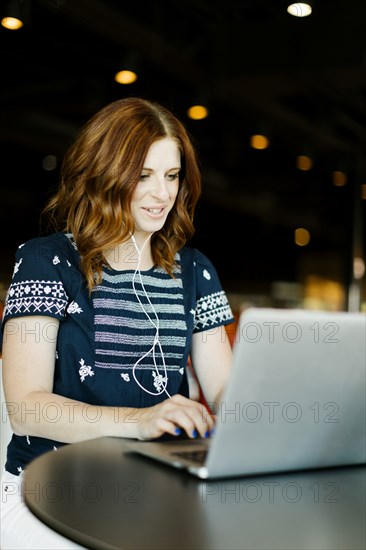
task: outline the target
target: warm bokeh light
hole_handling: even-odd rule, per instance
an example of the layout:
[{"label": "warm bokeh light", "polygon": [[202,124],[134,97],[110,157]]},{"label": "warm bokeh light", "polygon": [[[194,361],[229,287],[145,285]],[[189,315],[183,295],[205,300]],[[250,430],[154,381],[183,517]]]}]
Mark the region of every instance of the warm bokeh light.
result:
[{"label": "warm bokeh light", "polygon": [[126,85],[134,83],[137,79],[138,78],[136,73],[130,70],[122,70],[118,72],[117,72],[114,78],[117,83]]},{"label": "warm bokeh light", "polygon": [[310,233],[307,229],[303,228],[297,228],[295,231],[295,241],[296,245],[301,246],[306,246],[310,241]]},{"label": "warm bokeh light", "polygon": [[300,155],[296,157],[296,165],[299,170],[306,171],[310,170],[313,166],[313,161],[309,156],[305,155]]},{"label": "warm bokeh light", "polygon": [[5,28],[9,29],[10,30],[17,30],[23,27],[23,23],[20,19],[13,17],[5,17],[1,19],[1,25]]},{"label": "warm bokeh light", "polygon": [[347,184],[347,176],[344,172],[340,171],[333,171],[332,175],[333,177],[333,184],[336,186],[341,187]]},{"label": "warm bokeh light", "polygon": [[361,195],[362,199],[366,200],[366,184],[362,184],[364,185],[361,185]]},{"label": "warm bokeh light", "polygon": [[194,120],[201,120],[207,117],[209,113],[207,108],[205,106],[201,105],[192,105],[187,111],[187,113],[188,117]]},{"label": "warm bokeh light", "polygon": [[292,15],[296,17],[304,17],[308,16],[312,13],[312,9],[310,5],[307,3],[298,2],[300,3],[293,3],[288,6],[287,11],[290,15]]},{"label": "warm bokeh light", "polygon": [[265,149],[269,147],[269,139],[265,136],[261,134],[256,134],[251,136],[250,140],[250,144],[252,148],[259,150],[261,150]]},{"label": "warm bokeh light", "polygon": [[345,290],[342,284],[337,281],[324,278],[314,274],[311,274],[306,277],[304,285],[304,305],[305,309],[319,309],[336,311],[343,310],[345,299]]},{"label": "warm bokeh light", "polygon": [[362,279],[365,274],[365,263],[362,257],[355,257],[353,263],[353,270],[354,278],[358,280]]}]

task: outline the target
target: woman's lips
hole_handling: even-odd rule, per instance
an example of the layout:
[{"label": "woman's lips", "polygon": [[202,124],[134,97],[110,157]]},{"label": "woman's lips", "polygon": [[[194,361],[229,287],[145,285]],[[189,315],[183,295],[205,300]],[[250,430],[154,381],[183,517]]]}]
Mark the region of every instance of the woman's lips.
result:
[{"label": "woman's lips", "polygon": [[153,217],[159,217],[163,214],[165,209],[162,207],[160,208],[143,208],[143,210]]}]

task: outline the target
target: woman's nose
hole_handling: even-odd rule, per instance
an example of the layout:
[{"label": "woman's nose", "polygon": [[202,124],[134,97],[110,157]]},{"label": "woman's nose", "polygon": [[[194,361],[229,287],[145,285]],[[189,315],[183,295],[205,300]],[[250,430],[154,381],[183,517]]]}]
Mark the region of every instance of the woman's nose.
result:
[{"label": "woman's nose", "polygon": [[152,195],[157,197],[161,200],[165,200],[169,197],[169,193],[167,183],[164,177],[156,177],[154,181],[154,184],[152,190]]}]

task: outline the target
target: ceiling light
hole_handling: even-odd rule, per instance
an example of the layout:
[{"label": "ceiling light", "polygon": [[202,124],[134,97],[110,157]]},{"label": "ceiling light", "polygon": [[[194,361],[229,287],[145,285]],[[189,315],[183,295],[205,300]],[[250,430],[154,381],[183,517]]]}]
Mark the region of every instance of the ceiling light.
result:
[{"label": "ceiling light", "polygon": [[270,143],[268,138],[265,135],[261,134],[254,134],[256,135],[252,135],[250,139],[250,143],[251,147],[258,150],[262,150],[268,148]]},{"label": "ceiling light", "polygon": [[293,3],[288,6],[287,11],[290,15],[292,15],[296,17],[304,17],[308,16],[312,13],[312,9],[310,5],[311,4],[300,2],[298,3]]},{"label": "ceiling light", "polygon": [[122,70],[116,73],[114,78],[117,83],[126,85],[134,83],[137,79],[138,78],[137,73],[131,70]]},{"label": "ceiling light", "polygon": [[341,187],[347,184],[347,176],[343,171],[335,170],[337,171],[333,171],[332,175],[333,183],[336,186]]},{"label": "ceiling light", "polygon": [[187,116],[192,119],[195,120],[201,120],[206,118],[209,114],[207,107],[206,106],[197,104],[190,107],[187,111]]},{"label": "ceiling light", "polygon": [[114,79],[118,84],[128,85],[133,83],[137,81],[138,77],[138,73],[141,68],[138,53],[135,51],[130,51],[125,53],[120,63],[120,70],[115,74]]},{"label": "ceiling light", "polygon": [[296,165],[298,169],[303,171],[307,171],[311,169],[313,165],[313,161],[309,156],[305,155],[300,155],[296,157]]},{"label": "ceiling light", "polygon": [[17,30],[22,28],[28,15],[29,7],[28,0],[11,0],[5,5],[4,12],[4,16],[1,20],[1,25],[5,28],[12,30]]},{"label": "ceiling light", "polygon": [[310,241],[310,233],[307,229],[303,228],[300,227],[295,230],[295,241],[296,245],[301,246],[306,246]]},{"label": "ceiling light", "polygon": [[9,29],[10,30],[17,30],[24,26],[22,25],[24,24],[20,19],[8,16],[1,19],[1,25],[5,28]]}]

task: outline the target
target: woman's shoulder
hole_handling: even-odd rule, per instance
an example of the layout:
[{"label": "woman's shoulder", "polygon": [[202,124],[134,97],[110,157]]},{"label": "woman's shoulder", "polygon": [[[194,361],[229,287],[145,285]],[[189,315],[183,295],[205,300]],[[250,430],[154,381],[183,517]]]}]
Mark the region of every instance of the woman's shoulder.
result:
[{"label": "woman's shoulder", "polygon": [[212,267],[213,265],[210,259],[203,253],[198,249],[194,247],[184,246],[179,252],[180,259],[182,263],[190,263],[194,266],[198,266],[196,265],[207,267]]},{"label": "woman's shoulder", "polygon": [[66,257],[75,256],[76,246],[71,234],[61,232],[57,232],[44,236],[34,237],[19,245],[17,249],[17,255],[22,254],[34,254],[59,255],[61,254]]}]

